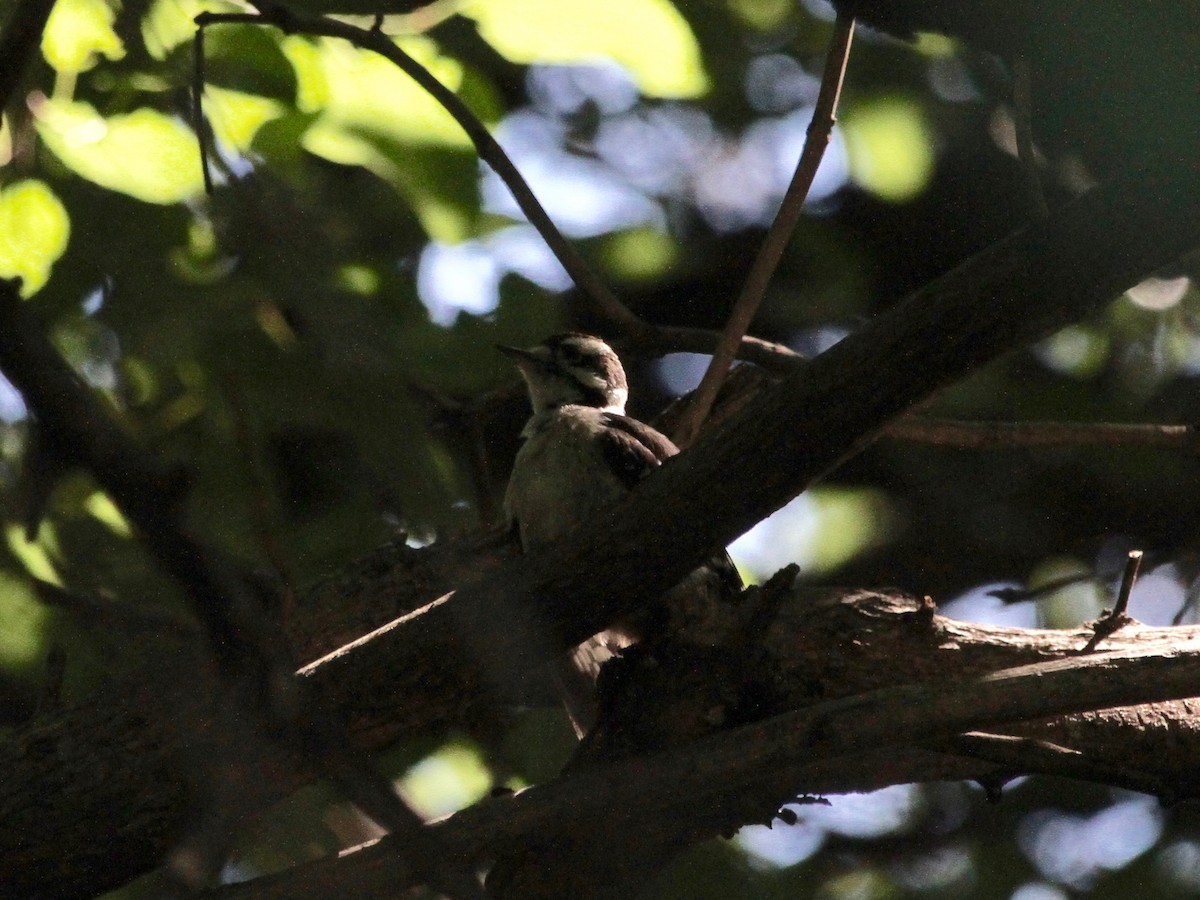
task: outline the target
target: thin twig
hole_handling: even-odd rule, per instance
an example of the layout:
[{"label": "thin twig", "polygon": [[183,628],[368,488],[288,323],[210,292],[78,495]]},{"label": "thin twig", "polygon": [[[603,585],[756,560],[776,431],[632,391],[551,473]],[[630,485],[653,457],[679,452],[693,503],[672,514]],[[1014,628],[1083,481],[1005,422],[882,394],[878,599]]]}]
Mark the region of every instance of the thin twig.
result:
[{"label": "thin twig", "polygon": [[520,208],[548,245],[575,283],[607,321],[626,329],[641,330],[650,327],[626,307],[592,270],[557,228],[519,171],[485,126],[463,101],[382,32],[359,28],[333,19],[298,15],[290,12],[285,16],[204,12],[195,17],[195,21],[200,30],[212,24],[233,23],[276,26],[290,32],[344,39],[357,46],[379,54],[401,69],[441,105],[456,121],[474,145],[480,158],[488,164],[506,184]]},{"label": "thin twig", "polygon": [[1093,634],[1080,652],[1085,654],[1094,651],[1100,642],[1134,620],[1126,612],[1131,592],[1137,578],[1144,552],[1140,550],[1131,550],[1128,554],[1120,588],[1115,606],[1111,611],[1107,611],[1093,623]]},{"label": "thin twig", "polygon": [[1027,203],[1037,218],[1044,218],[1049,215],[1049,209],[1044,195],[1038,170],[1032,125],[1032,81],[1029,60],[1024,56],[1018,56],[1013,63],[1013,90],[1015,135],[1018,157],[1022,169],[1024,190]]},{"label": "thin twig", "polygon": [[[202,13],[194,20],[199,29],[215,24],[244,24],[277,27],[289,33],[299,33],[343,39],[356,46],[375,52],[397,65],[446,109],[468,136],[481,159],[488,164],[507,187],[523,212],[579,289],[597,317],[603,321],[630,347],[653,356],[673,352],[713,352],[722,339],[718,333],[704,329],[654,326],[631,311],[588,266],[554,224],[510,158],[474,113],[452,92],[383,33],[322,17],[308,17],[279,11],[269,15],[233,13]],[[801,357],[782,345],[744,337],[737,346],[737,357],[780,372],[791,368]]]},{"label": "thin twig", "polygon": [[725,326],[721,340],[674,438],[682,448],[693,443],[728,372],[742,339],[750,325],[795,228],[831,135],[854,32],[854,17],[838,13],[816,105],[808,129],[805,144],[791,182]]},{"label": "thin twig", "polygon": [[955,754],[995,764],[1015,773],[1028,774],[1048,774],[1122,787],[1169,799],[1173,793],[1170,785],[1162,779],[1131,769],[1119,768],[1091,758],[1080,751],[1045,740],[1029,737],[987,733],[972,731],[957,736],[949,742],[949,747]]},{"label": "thin twig", "polygon": [[210,134],[204,114],[203,105],[203,92],[206,81],[205,70],[204,27],[197,27],[193,50],[193,69],[192,104],[193,124],[197,137],[205,193],[211,195],[213,191],[213,183],[209,163],[208,152]]},{"label": "thin twig", "polygon": [[[645,334],[626,336],[623,344],[645,355],[657,357],[671,353],[712,353],[722,340],[721,334],[709,329],[675,326],[651,327]],[[737,354],[739,358],[776,373],[790,372],[806,361],[806,357],[781,344],[749,336],[743,336]]]},{"label": "thin twig", "polygon": [[1061,589],[1092,580],[1093,576],[1089,571],[1060,577],[1033,588],[1020,589],[1016,588],[1000,588],[986,592],[987,596],[995,597],[1005,604],[1013,604],[1038,599]]},{"label": "thin twig", "polygon": [[964,449],[1001,449],[1023,447],[1067,447],[1084,446],[1141,447],[1200,452],[1197,428],[1191,425],[1134,424],[1120,423],[996,422],[979,422],[916,416],[907,416],[890,423],[884,430],[884,435],[890,439]]},{"label": "thin twig", "polygon": [[1127,560],[1116,604],[1112,613],[1113,617],[1125,615],[1132,589],[1136,581],[1144,554],[1142,550],[1133,550],[1128,553]]}]

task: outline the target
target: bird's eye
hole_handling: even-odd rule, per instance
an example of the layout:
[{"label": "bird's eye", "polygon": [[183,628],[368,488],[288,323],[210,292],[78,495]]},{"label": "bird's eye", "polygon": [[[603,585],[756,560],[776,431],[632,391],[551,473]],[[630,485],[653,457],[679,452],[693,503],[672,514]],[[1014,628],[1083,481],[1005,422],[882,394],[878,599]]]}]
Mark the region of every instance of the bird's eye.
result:
[{"label": "bird's eye", "polygon": [[577,346],[570,344],[562,344],[559,349],[559,354],[562,360],[569,364],[578,364],[582,359],[582,354]]}]

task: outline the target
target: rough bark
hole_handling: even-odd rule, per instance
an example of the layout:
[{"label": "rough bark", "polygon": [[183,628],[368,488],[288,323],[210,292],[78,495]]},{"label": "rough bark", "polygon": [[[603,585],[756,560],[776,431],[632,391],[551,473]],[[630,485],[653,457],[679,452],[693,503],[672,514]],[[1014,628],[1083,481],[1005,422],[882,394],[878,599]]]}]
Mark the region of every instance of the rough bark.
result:
[{"label": "rough bark", "polygon": [[[639,727],[679,750],[623,761],[621,752],[607,765],[575,764],[563,778],[511,797],[489,799],[436,825],[465,862],[479,863],[513,850],[521,862],[536,862],[539,881],[522,883],[520,897],[631,896],[632,890],[627,861],[611,851],[623,835],[634,848],[667,833],[696,839],[771,818],[776,808],[798,794],[869,790],[897,783],[970,778],[996,783],[1019,773],[1040,772],[1148,790],[1172,800],[1200,796],[1194,760],[1200,749],[1200,700],[1168,699],[1149,705],[1113,707],[1130,698],[1171,698],[1191,693],[1200,659],[1200,628],[1153,628],[1134,623],[1105,640],[1095,653],[1081,654],[1093,632],[1087,627],[1058,631],[973,625],[936,616],[930,604],[896,593],[800,589],[761,633],[755,658],[739,669],[708,665],[697,683],[695,666],[664,661],[631,675],[623,711],[608,714],[637,718]],[[291,872],[212,892],[220,898],[289,898],[303,885],[307,897],[383,896],[412,880],[412,862],[399,842],[386,838],[344,856],[304,865]],[[751,722],[731,703],[718,724],[710,706],[692,701],[697,696],[755,699]],[[957,737],[960,732],[987,728],[991,734]]]}]

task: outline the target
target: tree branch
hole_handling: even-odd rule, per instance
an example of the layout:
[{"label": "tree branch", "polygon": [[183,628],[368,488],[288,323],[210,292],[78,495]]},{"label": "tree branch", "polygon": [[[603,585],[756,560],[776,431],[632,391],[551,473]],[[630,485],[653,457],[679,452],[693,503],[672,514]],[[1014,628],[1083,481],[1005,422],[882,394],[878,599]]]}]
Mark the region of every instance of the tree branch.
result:
[{"label": "tree branch", "polygon": [[1182,425],[1111,423],[1007,422],[988,422],[966,421],[920,416],[907,416],[888,424],[883,435],[889,439],[961,449],[1050,448],[1093,446],[1134,448],[1139,447],[1163,449],[1190,454],[1200,453],[1196,425]]},{"label": "tree branch", "polygon": [[[718,546],[740,533],[861,447],[903,410],[1004,352],[1089,313],[1153,270],[1200,242],[1200,172],[1191,168],[1172,174],[1131,174],[1058,210],[1043,222],[1005,240],[920,291],[764,393],[602,515],[605,533],[572,534],[542,554],[501,561],[453,595],[307,667],[303,674],[343,709],[358,740],[375,747],[432,723],[461,721],[479,709],[488,689],[503,686],[637,606],[640,597],[655,597]],[[121,736],[83,712],[61,725],[62,739],[92,748],[93,758],[123,771],[129,766],[124,743],[151,739],[143,730]],[[16,778],[19,756],[10,765],[12,790],[34,791],[45,803],[54,767]],[[161,836],[131,826],[126,836],[140,839],[142,866],[152,865]],[[183,799],[167,790],[157,809],[177,808]],[[35,865],[46,858],[27,848],[19,860]],[[17,858],[0,853],[7,869]],[[383,572],[376,589],[388,584]]]},{"label": "tree branch", "polygon": [[[714,550],[754,524],[865,444],[896,415],[984,362],[1096,309],[1137,279],[1200,242],[1200,172],[1135,179],[1093,193],[1050,217],[1053,228],[1032,227],[985,251],[880,317],[747,404],[691,450],[674,459],[603,516],[610,530],[598,541],[595,529],[571,534],[547,552],[502,564],[486,583],[460,591],[453,599],[366,638],[353,652],[330,657],[305,669],[306,675],[330,683],[350,709],[366,687],[358,673],[386,673],[402,697],[422,696],[431,703],[422,715],[447,716],[463,709],[463,700],[490,681],[510,682],[519,671],[598,631],[636,606],[640,597],[657,596]],[[477,666],[452,676],[443,666],[430,683],[427,661],[462,658],[464,633]],[[533,634],[544,635],[539,647],[525,642]],[[501,634],[493,626],[498,618],[506,624]]]},{"label": "tree branch", "polygon": [[[906,750],[940,746],[945,740],[966,756],[986,759],[973,770],[977,778],[994,771],[1044,771],[1072,776],[1112,773],[1117,767],[1091,762],[1045,738],[1010,738],[959,734],[1129,704],[1155,703],[1194,695],[1200,666],[1200,637],[1195,629],[1142,629],[1118,651],[1082,657],[1073,652],[1082,630],[1069,637],[1052,632],[978,628],[930,618],[924,630],[903,619],[920,615],[920,605],[910,600],[906,613],[897,598],[871,600],[860,594],[861,614],[891,618],[874,626],[875,635],[925,647],[921,660],[892,657],[904,671],[923,666],[928,680],[867,690],[722,732],[669,752],[579,771],[512,796],[487,800],[431,827],[444,834],[459,863],[482,863],[500,853],[554,839],[584,830],[652,832],[660,820],[711,816],[714,808],[728,815],[732,799],[745,792],[775,794],[766,812],[797,794],[846,790],[846,776],[838,787],[830,787],[834,761],[858,778],[878,762],[878,754],[904,759]],[[216,891],[214,897],[248,900],[293,896],[301,884],[309,898],[336,897],[351,884],[357,895],[368,896],[412,882],[411,853],[399,842],[384,838],[374,844],[282,874]],[[977,653],[998,660],[997,647],[1017,635],[1048,650],[1054,643],[1066,657],[995,671],[979,671]],[[1141,788],[1169,782],[1173,773],[1131,754],[1128,768],[1139,771]],[[920,755],[909,757],[910,768],[889,766],[888,780],[920,781],[943,777],[944,771],[919,768]],[[851,667],[855,675],[881,677],[883,646],[877,645]],[[1174,753],[1188,792],[1198,788],[1190,762]],[[838,676],[827,672],[821,684],[837,690]],[[1195,740],[1199,723],[1194,713],[1186,724]],[[846,645],[864,636],[860,629],[837,642]],[[960,641],[973,630],[971,643],[948,643],[952,633]],[[803,666],[803,656],[797,652],[789,661]],[[1103,743],[1119,744],[1111,730]]]},{"label": "tree branch", "polygon": [[[703,329],[658,327],[637,316],[612,292],[559,230],[510,158],[481,121],[460,98],[381,31],[361,28],[326,17],[302,15],[278,8],[270,15],[204,12],[194,18],[199,30],[221,23],[276,26],[287,32],[343,39],[356,46],[377,53],[401,69],[445,109],[469,137],[480,158],[501,178],[520,208],[579,289],[592,311],[630,347],[655,356],[671,352],[712,352],[722,340],[719,333]],[[799,356],[784,346],[759,339],[743,338],[738,344],[737,357],[776,369],[791,367]],[[205,127],[198,116],[198,135]]]},{"label": "tree branch", "polygon": [[682,449],[694,442],[728,373],[737,351],[765,295],[771,279],[787,247],[830,139],[849,56],[854,30],[854,18],[840,13],[835,23],[817,100],[797,166],[778,211],[765,237],[722,333],[721,339],[673,437]]}]

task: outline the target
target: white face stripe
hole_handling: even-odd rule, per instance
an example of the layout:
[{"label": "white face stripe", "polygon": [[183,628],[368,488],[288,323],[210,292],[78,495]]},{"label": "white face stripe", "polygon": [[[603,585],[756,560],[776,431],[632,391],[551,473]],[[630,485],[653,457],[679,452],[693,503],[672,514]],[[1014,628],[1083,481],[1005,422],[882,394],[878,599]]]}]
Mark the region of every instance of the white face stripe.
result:
[{"label": "white face stripe", "polygon": [[628,394],[623,367],[615,352],[603,341],[592,336],[572,334],[550,339],[546,344],[524,351],[541,362],[518,365],[528,385],[535,414],[566,405],[581,405],[623,414]]},{"label": "white face stripe", "polygon": [[568,370],[581,384],[602,391],[607,389],[607,382],[603,377],[592,369],[575,366],[569,366]]},{"label": "white face stripe", "polygon": [[573,348],[585,355],[605,355],[613,353],[612,349],[604,342],[597,338],[586,336],[572,336],[563,340],[560,346]]}]

